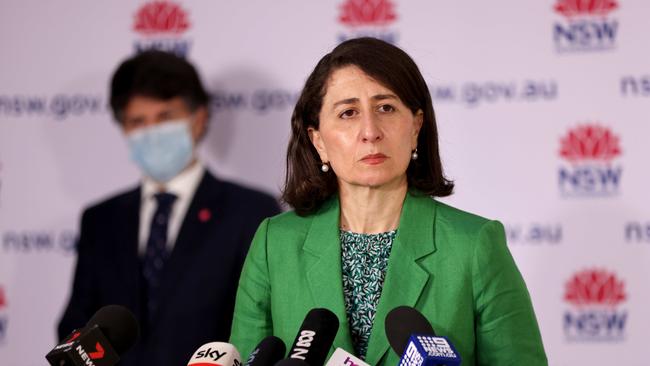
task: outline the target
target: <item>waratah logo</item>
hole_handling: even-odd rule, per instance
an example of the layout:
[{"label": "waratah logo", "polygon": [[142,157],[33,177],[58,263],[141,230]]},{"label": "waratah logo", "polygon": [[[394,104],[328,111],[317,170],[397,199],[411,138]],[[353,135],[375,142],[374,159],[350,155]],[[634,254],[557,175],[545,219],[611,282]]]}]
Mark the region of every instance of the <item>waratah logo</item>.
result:
[{"label": "waratah logo", "polygon": [[344,32],[339,34],[339,41],[343,42],[348,39],[367,36],[382,39],[391,43],[396,43],[397,33],[389,27],[398,19],[394,3],[389,0],[346,0],[340,6],[339,22],[348,29]]},{"label": "waratah logo", "polygon": [[615,10],[618,6],[617,2],[612,0],[559,0],[554,7],[554,11],[567,17],[571,17],[581,15],[607,15],[610,11]]},{"label": "waratah logo", "polygon": [[626,295],[624,289],[624,283],[617,279],[615,275],[604,270],[584,270],[574,275],[566,284],[565,300],[576,307],[581,307],[595,305],[602,305],[615,307],[626,300]]},{"label": "waratah logo", "polygon": [[558,0],[553,8],[556,13],[564,17],[562,21],[555,22],[553,29],[553,37],[556,48],[558,52],[604,50],[614,48],[619,24],[617,20],[610,17],[610,13],[619,8],[617,1],[613,0]]},{"label": "waratah logo", "polygon": [[185,32],[190,26],[187,14],[181,7],[171,2],[161,1],[156,1],[143,5],[136,14],[136,20],[134,26],[134,30],[140,33],[147,35],[163,33],[171,33],[176,34]]},{"label": "waratah logo", "polygon": [[8,325],[8,317],[6,314],[5,310],[7,307],[7,300],[4,289],[1,285],[0,287],[0,343],[2,343],[6,337]]},{"label": "waratah logo", "polygon": [[339,19],[342,24],[353,27],[366,25],[379,26],[385,26],[395,21],[397,17],[392,2],[385,0],[347,0],[341,7],[341,14]]},{"label": "waratah logo", "polygon": [[189,52],[190,41],[180,38],[191,26],[187,12],[177,4],[169,1],[152,1],[141,6],[135,14],[135,20],[133,26],[133,30],[146,38],[135,42],[136,53],[149,49],[157,49],[175,53],[181,56],[185,56]]},{"label": "waratah logo", "polygon": [[614,160],[622,155],[622,151],[619,138],[608,128],[595,124],[586,124],[569,130],[565,136],[560,139],[559,156],[570,164],[563,164],[559,170],[559,186],[562,194],[568,196],[595,196],[612,195],[617,193],[622,174],[622,166],[614,164]]},{"label": "waratah logo", "polygon": [[569,131],[566,136],[561,139],[561,144],[560,155],[567,160],[572,162],[585,161],[601,161],[608,162],[617,157],[621,154],[619,139],[609,129],[596,125],[584,125]]},{"label": "waratah logo", "polygon": [[564,299],[573,309],[566,311],[564,317],[564,330],[568,339],[585,341],[596,340],[619,340],[624,337],[625,326],[628,315],[627,311],[619,309],[627,298],[624,282],[618,278],[615,273],[600,269],[587,269],[573,275],[566,284]]},{"label": "waratah logo", "polygon": [[5,296],[4,289],[1,285],[0,287],[0,310],[3,310],[7,305],[7,301]]}]

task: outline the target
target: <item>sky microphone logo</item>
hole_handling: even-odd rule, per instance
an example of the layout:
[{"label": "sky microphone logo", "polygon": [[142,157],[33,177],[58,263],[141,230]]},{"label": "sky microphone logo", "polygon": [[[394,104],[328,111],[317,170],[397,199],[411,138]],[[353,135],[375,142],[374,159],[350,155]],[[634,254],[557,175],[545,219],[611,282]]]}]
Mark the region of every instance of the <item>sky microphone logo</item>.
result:
[{"label": "sky microphone logo", "polygon": [[623,169],[620,164],[615,164],[615,160],[621,155],[620,139],[608,128],[595,124],[587,124],[570,129],[565,136],[561,137],[559,155],[566,162],[560,166],[558,174],[558,182],[561,194],[566,197],[579,196],[585,197],[604,196],[612,196],[618,194]]},{"label": "sky microphone logo", "polygon": [[170,1],[153,1],[143,4],[136,12],[134,18],[133,30],[141,36],[134,43],[135,53],[147,50],[154,49],[174,53],[185,58],[190,51],[191,41],[183,36],[192,27],[187,12],[179,5]]},{"label": "sky microphone logo", "polygon": [[6,338],[7,333],[8,329],[8,324],[7,305],[8,307],[7,298],[4,289],[4,287],[0,285],[0,346]]},{"label": "sky microphone logo", "polygon": [[566,284],[564,299],[571,308],[564,313],[564,329],[567,339],[571,341],[619,341],[624,339],[624,333],[628,315],[627,310],[621,308],[621,304],[627,300],[624,283],[615,274],[606,270],[596,269],[589,269],[576,273]]},{"label": "sky microphone logo", "polygon": [[619,8],[617,0],[558,0],[553,8],[556,14],[563,19],[553,23],[553,41],[558,52],[593,51],[607,50],[615,48],[616,39],[619,26],[618,20],[611,17],[610,13]]},{"label": "sky microphone logo", "polygon": [[339,7],[340,11],[338,21],[345,29],[338,34],[339,43],[349,39],[361,37],[372,37],[380,39],[390,43],[397,43],[398,33],[391,27],[398,18],[393,1],[389,0],[345,0]]}]

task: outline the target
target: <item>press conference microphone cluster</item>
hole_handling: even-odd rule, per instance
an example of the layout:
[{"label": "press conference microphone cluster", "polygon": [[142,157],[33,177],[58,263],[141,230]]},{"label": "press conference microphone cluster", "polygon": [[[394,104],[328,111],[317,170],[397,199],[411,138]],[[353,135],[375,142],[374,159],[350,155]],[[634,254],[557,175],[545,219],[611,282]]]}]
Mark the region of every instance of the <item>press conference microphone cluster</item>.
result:
[{"label": "press conference microphone cluster", "polygon": [[436,336],[432,326],[424,316],[414,308],[406,306],[401,306],[390,311],[387,315],[385,322],[385,329],[388,341],[394,351],[401,356],[398,366],[458,366],[461,362],[461,358],[453,345],[446,337]]},{"label": "press conference microphone cluster", "polygon": [[[211,342],[203,345],[193,354],[187,366],[206,366],[210,365],[231,366],[238,366],[242,365],[240,354],[234,345],[222,342]],[[262,340],[253,351],[244,365],[247,366],[271,366],[284,357],[286,347],[282,341],[278,337],[270,336]]]},{"label": "press conference microphone cluster", "polygon": [[117,305],[109,305],[101,308],[95,313],[83,328],[75,330],[45,356],[51,366],[113,366],[120,360],[120,356],[134,345],[139,336],[139,326],[133,314],[127,308]]}]

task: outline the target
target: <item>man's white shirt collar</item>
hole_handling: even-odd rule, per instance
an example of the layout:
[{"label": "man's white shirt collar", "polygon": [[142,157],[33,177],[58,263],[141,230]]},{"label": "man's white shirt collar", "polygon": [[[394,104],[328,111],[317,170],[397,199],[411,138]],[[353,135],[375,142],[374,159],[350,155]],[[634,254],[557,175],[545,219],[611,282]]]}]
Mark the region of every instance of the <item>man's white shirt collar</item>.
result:
[{"label": "man's white shirt collar", "polygon": [[171,180],[162,185],[147,177],[143,178],[141,194],[141,202],[139,232],[139,253],[143,254],[146,248],[152,218],[156,210],[157,204],[154,195],[160,192],[165,192],[173,194],[177,197],[173,205],[168,226],[168,242],[167,246],[170,253],[173,248],[178,234],[196,190],[206,170],[198,160],[182,172]]}]

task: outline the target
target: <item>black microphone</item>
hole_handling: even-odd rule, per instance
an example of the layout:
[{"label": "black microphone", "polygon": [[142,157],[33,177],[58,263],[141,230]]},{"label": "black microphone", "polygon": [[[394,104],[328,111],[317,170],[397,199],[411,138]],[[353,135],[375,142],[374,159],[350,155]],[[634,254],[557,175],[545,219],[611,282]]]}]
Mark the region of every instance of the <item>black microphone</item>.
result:
[{"label": "black microphone", "polygon": [[309,364],[302,360],[293,358],[285,358],[276,363],[274,366],[310,366]]},{"label": "black microphone", "polygon": [[284,357],[286,351],[286,347],[284,343],[280,338],[271,335],[263,339],[252,352],[245,364],[245,366],[271,366],[275,364]]},{"label": "black microphone", "polygon": [[387,315],[385,321],[385,330],[388,341],[391,347],[398,355],[402,355],[409,341],[410,336],[415,333],[435,335],[433,328],[424,315],[412,307],[406,306],[400,306],[391,310]]},{"label": "black microphone", "polygon": [[395,352],[401,356],[398,366],[460,366],[461,358],[450,340],[445,337],[437,336],[428,320],[418,311],[412,307],[400,306],[390,311],[387,315],[385,322],[385,329],[388,341]]},{"label": "black microphone", "polygon": [[300,360],[305,362],[311,366],[322,366],[325,362],[328,352],[334,341],[339,325],[339,321],[336,315],[328,309],[321,308],[317,308],[309,311],[305,318],[297,335],[289,351],[288,358]]},{"label": "black microphone", "polygon": [[133,314],[123,306],[115,305],[109,305],[101,308],[95,313],[83,328],[75,330],[45,356],[49,364],[53,366],[112,366],[121,360],[119,356],[132,347],[139,337],[139,326]]}]

